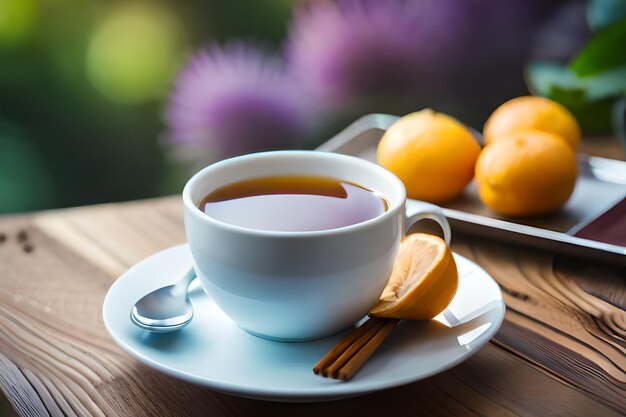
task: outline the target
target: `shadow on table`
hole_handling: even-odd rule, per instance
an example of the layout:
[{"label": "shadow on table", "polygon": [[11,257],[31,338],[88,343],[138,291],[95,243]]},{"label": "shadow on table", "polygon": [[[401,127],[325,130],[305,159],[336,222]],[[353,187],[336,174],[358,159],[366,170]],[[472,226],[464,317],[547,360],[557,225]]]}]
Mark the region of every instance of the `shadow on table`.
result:
[{"label": "shadow on table", "polygon": [[14,410],[14,409],[8,399],[4,396],[2,391],[0,389],[0,416],[5,417],[18,417],[18,415]]}]

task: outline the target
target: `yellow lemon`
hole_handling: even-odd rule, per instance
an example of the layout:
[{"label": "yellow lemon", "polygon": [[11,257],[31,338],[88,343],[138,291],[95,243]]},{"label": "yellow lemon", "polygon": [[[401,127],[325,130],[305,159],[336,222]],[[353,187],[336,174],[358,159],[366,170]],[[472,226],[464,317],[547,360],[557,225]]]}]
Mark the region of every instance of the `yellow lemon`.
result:
[{"label": "yellow lemon", "polygon": [[490,209],[507,216],[517,217],[524,216],[533,216],[550,213],[558,209],[568,200],[575,186],[577,171],[575,153],[561,138],[551,133],[529,130],[504,135],[484,148],[477,162],[476,169],[476,179],[480,198]]},{"label": "yellow lemon", "polygon": [[509,133],[525,130],[538,130],[554,134],[564,139],[573,150],[577,149],[581,138],[580,128],[574,116],[564,107],[560,104],[546,98],[534,96],[523,96],[508,101],[496,109],[491,115],[484,126],[483,133],[487,145],[504,137]]},{"label": "yellow lemon", "polygon": [[446,308],[453,298],[458,288],[458,273],[455,261],[450,250],[442,239],[436,236],[419,233],[408,235],[402,242],[390,279],[378,302],[368,313],[373,317],[420,320],[428,320],[436,316]]},{"label": "yellow lemon", "polygon": [[460,194],[473,177],[475,163],[480,151],[480,147],[471,134],[462,124],[450,116],[427,109],[402,117],[389,128],[380,141],[377,151],[377,157],[379,164],[394,173],[404,182],[408,197],[435,203],[443,202],[453,198]]}]

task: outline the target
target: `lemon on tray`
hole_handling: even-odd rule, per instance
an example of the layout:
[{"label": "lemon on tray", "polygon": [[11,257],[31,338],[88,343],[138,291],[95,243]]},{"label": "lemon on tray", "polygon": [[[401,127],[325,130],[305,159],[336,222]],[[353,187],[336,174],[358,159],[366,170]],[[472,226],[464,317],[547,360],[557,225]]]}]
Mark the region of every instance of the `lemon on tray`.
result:
[{"label": "lemon on tray", "polygon": [[476,167],[476,178],[480,199],[495,212],[511,217],[534,216],[547,214],[560,208],[569,198],[575,187],[577,171],[575,153],[562,138],[553,134],[534,130],[526,130],[503,135],[496,141],[486,146],[478,159]]},{"label": "lemon on tray", "polygon": [[503,139],[510,133],[527,130],[537,130],[554,134],[560,137],[574,150],[578,147],[581,137],[581,130],[574,116],[561,104],[546,98],[534,96],[523,96],[515,98],[504,103],[493,112],[485,124],[483,131],[486,144],[490,144]]},{"label": "lemon on tray", "polygon": [[436,236],[420,233],[408,235],[402,242],[389,281],[382,294],[378,303],[370,310],[369,315],[373,317],[398,319],[429,320],[441,313],[448,305],[456,293],[458,286],[458,271],[452,253],[443,240]]},{"label": "lemon on tray", "polygon": [[408,197],[434,203],[440,203],[451,199],[460,194],[473,177],[475,163],[480,152],[480,147],[466,127],[450,116],[429,109],[425,109],[405,116],[396,121],[386,132],[379,143],[377,151],[377,159],[380,165],[392,172],[402,180],[406,188]]}]

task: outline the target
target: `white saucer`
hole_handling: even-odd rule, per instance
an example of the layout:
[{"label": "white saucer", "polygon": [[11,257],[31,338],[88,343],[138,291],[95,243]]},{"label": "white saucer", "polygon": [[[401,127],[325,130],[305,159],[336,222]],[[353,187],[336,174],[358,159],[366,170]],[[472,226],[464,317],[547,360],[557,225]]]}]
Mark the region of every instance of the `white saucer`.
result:
[{"label": "white saucer", "polygon": [[431,322],[403,322],[350,382],[342,382],[313,375],[312,366],[337,343],[343,334],[312,342],[294,343],[274,342],[250,335],[233,323],[199,287],[191,292],[196,314],[192,323],[178,333],[154,334],[137,328],[130,322],[129,313],[134,302],[148,292],[161,286],[170,284],[185,273],[191,263],[191,255],[187,245],[180,245],[160,252],[144,260],[127,271],[112,285],[104,301],[103,312],[105,326],[117,344],[146,365],[170,375],[223,393],[266,400],[296,402],[324,401],[360,395],[413,382],[447,370],[468,358],[488,342],[498,330],[504,317],[505,307],[498,285],[484,270],[470,260],[455,254],[461,282],[457,294],[447,310]]}]

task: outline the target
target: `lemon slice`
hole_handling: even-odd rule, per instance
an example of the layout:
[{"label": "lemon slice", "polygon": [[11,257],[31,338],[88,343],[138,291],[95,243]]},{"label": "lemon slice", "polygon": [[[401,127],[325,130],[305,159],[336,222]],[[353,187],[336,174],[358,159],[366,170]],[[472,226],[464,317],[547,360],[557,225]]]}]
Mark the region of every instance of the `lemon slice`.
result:
[{"label": "lemon slice", "polygon": [[418,320],[429,320],[443,311],[454,297],[458,287],[458,271],[452,253],[443,240],[436,236],[420,233],[408,235],[402,242],[389,281],[382,294],[378,303],[370,310],[369,315],[373,317]]}]

